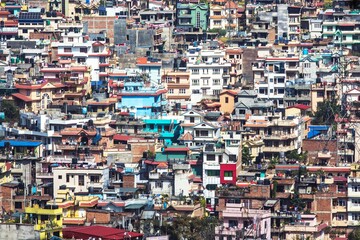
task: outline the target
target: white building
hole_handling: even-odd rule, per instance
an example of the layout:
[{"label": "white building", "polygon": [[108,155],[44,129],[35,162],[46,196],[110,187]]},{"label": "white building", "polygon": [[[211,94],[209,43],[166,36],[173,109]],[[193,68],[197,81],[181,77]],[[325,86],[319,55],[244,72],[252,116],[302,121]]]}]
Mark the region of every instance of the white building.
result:
[{"label": "white building", "polygon": [[91,191],[90,188],[96,192],[100,192],[104,189],[109,185],[109,167],[87,166],[89,167],[80,167],[73,168],[61,167],[56,167],[52,169],[53,175],[53,192],[55,193],[59,190],[61,185],[66,185],[67,188],[72,190],[73,193],[78,192],[84,192]]},{"label": "white building", "polygon": [[232,64],[227,62],[224,59],[225,55],[225,51],[221,50],[204,50],[190,49],[187,54],[188,62],[187,67],[190,72],[190,88],[192,92],[191,97],[191,103],[195,104],[199,102],[203,99],[217,99],[224,86],[224,81],[228,83],[228,79],[223,78],[229,78],[229,71]]}]

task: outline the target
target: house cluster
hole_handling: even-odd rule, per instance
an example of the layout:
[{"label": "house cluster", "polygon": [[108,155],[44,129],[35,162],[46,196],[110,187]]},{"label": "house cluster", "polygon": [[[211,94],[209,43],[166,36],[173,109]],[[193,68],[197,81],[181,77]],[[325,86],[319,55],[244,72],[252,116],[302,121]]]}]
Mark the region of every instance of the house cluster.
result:
[{"label": "house cluster", "polygon": [[127,1],[33,0],[21,1],[14,0],[0,2],[0,207],[0,239],[7,239],[161,239],[174,239],[165,230],[181,216],[204,219],[214,217],[220,220],[211,233],[216,239],[329,239],[346,240],[360,224],[360,87],[360,8],[356,1],[338,0],[276,1],[261,0],[253,1]]}]

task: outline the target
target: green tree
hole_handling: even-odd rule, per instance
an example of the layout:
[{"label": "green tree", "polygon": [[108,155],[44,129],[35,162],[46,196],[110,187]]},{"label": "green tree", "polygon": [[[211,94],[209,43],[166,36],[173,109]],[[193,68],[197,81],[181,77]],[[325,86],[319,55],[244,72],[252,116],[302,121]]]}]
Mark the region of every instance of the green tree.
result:
[{"label": "green tree", "polygon": [[329,100],[325,100],[324,102],[318,104],[317,110],[314,115],[312,120],[312,124],[317,125],[331,125],[335,123],[335,115],[340,113],[342,107],[338,104],[338,100],[334,98],[334,99]]},{"label": "green tree", "polygon": [[19,114],[19,108],[15,105],[13,101],[3,100],[1,103],[0,111],[5,113],[5,120],[6,122],[10,122],[15,123],[13,122],[18,122],[20,117]]},{"label": "green tree", "polygon": [[348,236],[348,239],[355,240],[360,240],[360,228],[359,227],[355,228]]},{"label": "green tree", "polygon": [[186,216],[178,216],[173,220],[172,224],[165,223],[162,229],[163,234],[166,234],[170,236],[170,239],[177,240],[183,239],[192,240],[215,239],[215,227],[220,225],[220,223],[218,219],[214,217],[193,218]]},{"label": "green tree", "polygon": [[251,154],[250,153],[250,149],[248,147],[244,146],[243,145],[242,152],[242,164],[247,165],[247,166],[251,164],[252,158]]}]

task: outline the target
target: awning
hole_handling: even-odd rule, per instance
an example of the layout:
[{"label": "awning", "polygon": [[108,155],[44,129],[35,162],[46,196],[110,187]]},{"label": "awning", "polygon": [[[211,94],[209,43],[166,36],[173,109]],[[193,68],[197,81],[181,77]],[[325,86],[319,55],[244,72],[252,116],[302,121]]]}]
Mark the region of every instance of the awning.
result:
[{"label": "awning", "polygon": [[42,143],[43,142],[35,141],[29,141],[13,140],[3,140],[1,141],[0,142],[0,147],[4,147],[6,142],[9,142],[10,146],[19,147],[37,147],[41,145]]},{"label": "awning", "polygon": [[130,210],[134,210],[139,209],[145,206],[144,204],[131,204],[127,206],[125,206],[125,209]]},{"label": "awning", "polygon": [[27,102],[31,102],[32,100],[32,99],[20,93],[13,93],[12,96],[17,98],[23,101]]}]

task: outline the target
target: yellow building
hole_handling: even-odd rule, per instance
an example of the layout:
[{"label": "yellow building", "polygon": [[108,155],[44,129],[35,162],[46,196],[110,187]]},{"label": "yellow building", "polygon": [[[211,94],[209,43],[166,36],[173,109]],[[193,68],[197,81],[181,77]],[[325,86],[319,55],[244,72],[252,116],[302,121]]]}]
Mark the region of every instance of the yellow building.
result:
[{"label": "yellow building", "polygon": [[220,107],[220,111],[223,113],[232,113],[234,109],[236,101],[236,98],[237,92],[233,90],[226,90],[222,92],[221,92],[219,97],[221,106]]},{"label": "yellow building", "polygon": [[63,225],[84,225],[86,221],[86,209],[95,207],[97,205],[99,198],[95,196],[73,196],[69,189],[60,189],[57,193],[55,200],[49,201],[48,204],[51,205],[55,205],[63,210]]},{"label": "yellow building", "polygon": [[35,204],[31,207],[26,207],[25,210],[26,216],[29,221],[34,224],[35,231],[39,231],[40,239],[43,240],[51,238],[53,236],[62,237],[63,218],[62,220],[63,209],[59,208],[53,209],[44,208],[40,208],[38,204]]}]

